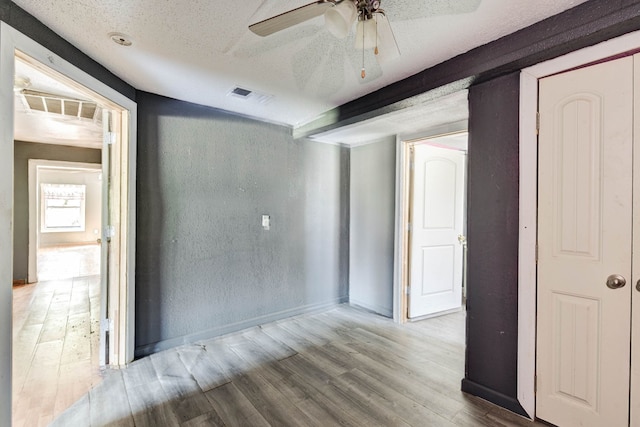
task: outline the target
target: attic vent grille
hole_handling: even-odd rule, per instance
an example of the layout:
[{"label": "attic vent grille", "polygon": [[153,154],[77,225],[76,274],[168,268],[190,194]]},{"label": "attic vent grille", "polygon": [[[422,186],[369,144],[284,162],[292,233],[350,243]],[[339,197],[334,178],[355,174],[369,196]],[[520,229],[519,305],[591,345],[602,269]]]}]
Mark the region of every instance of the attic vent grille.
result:
[{"label": "attic vent grille", "polygon": [[100,109],[95,102],[61,97],[57,95],[28,90],[24,90],[20,92],[26,104],[31,111],[39,111],[47,113],[79,118],[94,121],[100,121],[100,114],[96,114]]},{"label": "attic vent grille", "polygon": [[267,104],[272,100],[273,96],[248,89],[240,87],[235,87],[228,92],[229,96],[248,101],[261,104]]}]

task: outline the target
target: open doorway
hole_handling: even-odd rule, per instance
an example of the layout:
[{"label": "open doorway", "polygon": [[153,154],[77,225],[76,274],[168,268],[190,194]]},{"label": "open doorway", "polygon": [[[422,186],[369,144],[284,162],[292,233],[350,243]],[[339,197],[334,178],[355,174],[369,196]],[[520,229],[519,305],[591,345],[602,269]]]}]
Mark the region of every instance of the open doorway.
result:
[{"label": "open doorway", "polygon": [[[0,423],[19,425],[36,425],[48,423],[98,382],[100,369],[125,365],[133,359],[135,204],[135,103],[89,76],[1,22],[0,45],[0,115],[5,121],[0,141],[0,165],[6,172],[0,190],[0,199],[12,208],[0,212],[0,219],[9,226],[0,228],[0,241],[10,243],[1,252],[0,277],[5,286],[0,295],[3,317],[0,323],[0,385]],[[35,201],[30,209],[21,209],[25,198]],[[18,191],[29,188],[27,175],[32,178],[31,191]],[[97,197],[99,204],[89,202]]]},{"label": "open doorway", "polygon": [[398,182],[396,277],[394,296],[394,318],[400,322],[420,320],[459,311],[463,308],[466,289],[466,160],[468,132],[462,131],[426,137],[398,139]]},{"label": "open doorway", "polygon": [[[47,420],[63,411],[101,380],[99,360],[100,344],[100,244],[102,189],[101,181],[102,170],[99,163],[85,163],[30,159],[33,155],[42,158],[71,158],[86,154],[88,160],[100,161],[101,149],[22,141],[16,141],[15,203],[19,208],[24,199],[24,167],[28,157],[29,233],[36,241],[29,241],[29,248],[35,249],[35,259],[29,261],[35,268],[26,284],[13,285],[13,415],[14,425],[30,425],[39,420]],[[32,131],[28,136],[20,125],[15,133],[25,139],[37,140],[39,135]],[[16,118],[25,113],[16,104]],[[23,222],[27,218],[16,218],[16,229]],[[21,269],[21,259],[17,257],[13,262]],[[38,120],[43,123],[51,119],[43,115]],[[14,241],[23,237],[17,232]]]}]

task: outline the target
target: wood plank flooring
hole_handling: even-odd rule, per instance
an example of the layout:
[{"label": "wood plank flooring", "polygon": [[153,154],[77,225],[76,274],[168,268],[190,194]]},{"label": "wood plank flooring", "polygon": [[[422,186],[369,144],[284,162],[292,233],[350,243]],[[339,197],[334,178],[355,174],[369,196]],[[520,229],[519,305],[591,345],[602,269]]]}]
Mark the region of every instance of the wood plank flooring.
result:
[{"label": "wood plank flooring", "polygon": [[464,394],[459,390],[464,368],[464,312],[400,326],[387,319],[343,305],[328,311],[291,318],[222,337],[172,349],[138,360],[125,369],[107,371],[105,379],[55,420],[52,426],[324,426],[528,426],[537,425],[481,400]]},{"label": "wood plank flooring", "polygon": [[[73,247],[64,247],[58,254],[54,249],[47,250],[45,256],[39,258],[39,276],[50,279],[35,284],[16,286],[13,291],[13,371],[12,376],[13,426],[45,426],[77,401],[102,380],[98,367],[99,323],[99,299],[100,285],[98,265],[91,263],[99,247],[82,246],[74,254]],[[72,261],[67,270],[64,261]],[[81,262],[84,257],[89,262]]]}]

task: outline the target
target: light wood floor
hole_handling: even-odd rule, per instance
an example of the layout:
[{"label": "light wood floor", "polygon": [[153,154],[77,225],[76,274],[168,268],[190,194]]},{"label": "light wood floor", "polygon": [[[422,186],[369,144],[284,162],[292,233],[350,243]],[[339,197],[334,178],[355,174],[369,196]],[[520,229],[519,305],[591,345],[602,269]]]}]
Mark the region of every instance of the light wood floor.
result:
[{"label": "light wood floor", "polygon": [[401,326],[389,320],[343,305],[326,312],[301,316],[249,329],[239,333],[165,351],[137,361],[125,369],[108,371],[105,379],[53,422],[54,426],[297,426],[524,426],[537,425],[460,391],[464,362],[464,312]]},{"label": "light wood floor", "polygon": [[66,246],[59,251],[49,249],[39,256],[39,277],[47,280],[38,283],[13,287],[13,414],[13,426],[46,426],[102,380],[98,369],[99,319],[99,296],[100,288],[99,261],[95,263],[96,247],[83,246],[75,249]]}]

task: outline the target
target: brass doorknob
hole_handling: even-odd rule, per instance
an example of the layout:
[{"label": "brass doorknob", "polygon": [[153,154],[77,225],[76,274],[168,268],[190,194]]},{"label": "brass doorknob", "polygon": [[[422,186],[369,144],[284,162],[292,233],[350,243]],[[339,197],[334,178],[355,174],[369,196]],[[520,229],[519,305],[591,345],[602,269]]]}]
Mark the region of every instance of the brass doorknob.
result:
[{"label": "brass doorknob", "polygon": [[607,280],[606,284],[608,288],[613,289],[618,289],[624,287],[626,284],[626,280],[623,276],[616,274],[611,274],[607,279]]},{"label": "brass doorknob", "polygon": [[639,279],[636,285],[636,288],[639,293],[640,291],[640,281]]}]

